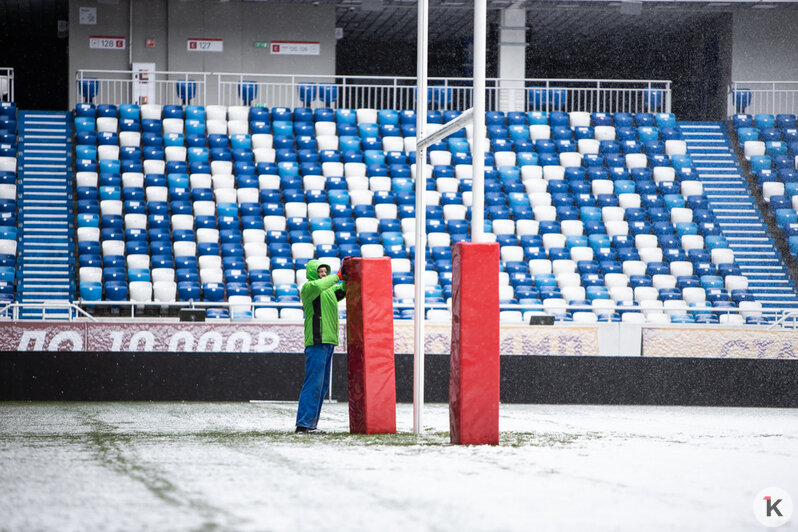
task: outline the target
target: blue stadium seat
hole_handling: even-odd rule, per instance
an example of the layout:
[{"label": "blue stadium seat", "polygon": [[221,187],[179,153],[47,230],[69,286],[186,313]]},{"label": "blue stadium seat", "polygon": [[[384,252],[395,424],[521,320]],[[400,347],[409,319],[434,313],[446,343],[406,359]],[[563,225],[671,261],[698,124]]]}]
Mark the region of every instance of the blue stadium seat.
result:
[{"label": "blue stadium seat", "polygon": [[[225,287],[223,283],[202,283],[202,300],[209,302],[223,302],[225,299]],[[208,313],[213,310],[222,310],[220,309],[208,309]],[[220,317],[215,315],[214,315],[214,317]],[[207,316],[211,318],[211,315]]]},{"label": "blue stadium seat", "polygon": [[[75,108],[75,115],[78,117],[88,117],[92,118],[96,116],[96,106],[91,103],[78,103]],[[7,114],[3,114],[2,116],[10,116],[11,114],[9,111]],[[14,113],[16,113],[16,106],[11,102],[12,105],[14,105]],[[2,102],[3,105],[5,105],[9,102]]]},{"label": "blue stadium seat", "polygon": [[105,299],[109,301],[126,301],[128,298],[128,286],[126,282],[122,281],[109,281],[104,284],[105,292]]},{"label": "blue stadium seat", "polygon": [[776,127],[783,129],[792,128],[796,127],[796,114],[777,114],[775,118],[775,123]]}]

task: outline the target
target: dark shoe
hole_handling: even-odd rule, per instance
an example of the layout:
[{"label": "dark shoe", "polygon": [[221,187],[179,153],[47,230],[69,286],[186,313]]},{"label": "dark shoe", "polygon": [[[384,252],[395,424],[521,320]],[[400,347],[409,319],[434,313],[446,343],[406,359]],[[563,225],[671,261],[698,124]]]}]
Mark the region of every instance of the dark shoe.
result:
[{"label": "dark shoe", "polygon": [[314,428],[303,427],[297,426],[295,432],[296,433],[319,434],[326,434],[326,431],[320,429]]}]

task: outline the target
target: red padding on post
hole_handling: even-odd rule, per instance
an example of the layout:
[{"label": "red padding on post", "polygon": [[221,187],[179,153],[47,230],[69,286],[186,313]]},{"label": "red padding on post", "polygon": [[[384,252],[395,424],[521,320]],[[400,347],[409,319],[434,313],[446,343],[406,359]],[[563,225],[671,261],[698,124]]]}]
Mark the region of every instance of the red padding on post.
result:
[{"label": "red padding on post", "polygon": [[452,331],[450,379],[450,434],[452,444],[499,444],[499,388],[500,368],[499,359],[500,339],[499,316],[499,243],[473,243],[457,242],[453,251]]},{"label": "red padding on post", "polygon": [[375,258],[353,258],[345,261],[347,304],[347,341],[350,429],[352,433],[374,434],[379,433],[396,433],[396,392],[395,383],[392,282],[390,257]]}]

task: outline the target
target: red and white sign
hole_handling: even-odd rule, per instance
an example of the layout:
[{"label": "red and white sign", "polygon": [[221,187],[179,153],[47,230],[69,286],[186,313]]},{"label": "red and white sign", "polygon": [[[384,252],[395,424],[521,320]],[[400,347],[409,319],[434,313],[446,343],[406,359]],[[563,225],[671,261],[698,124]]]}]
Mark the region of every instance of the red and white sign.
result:
[{"label": "red and white sign", "polygon": [[320,42],[312,41],[271,41],[270,51],[272,55],[320,55]]},{"label": "red and white sign", "polygon": [[88,325],[87,351],[116,352],[124,351],[135,352],[304,352],[304,329],[303,325],[253,324],[234,323],[226,324],[197,323],[151,324],[144,326],[135,323],[115,323],[111,324],[93,323]]},{"label": "red and white sign", "polygon": [[[129,322],[83,323],[62,324],[15,322],[0,324],[0,351],[20,351],[149,352],[256,352],[302,353],[304,349],[304,328],[303,324],[225,323],[176,323],[166,324],[133,321]],[[341,322],[339,332],[342,341],[335,352],[345,353],[345,326]]]},{"label": "red and white sign", "polygon": [[223,39],[205,38],[189,38],[187,41],[187,51],[192,52],[223,52]]},{"label": "red and white sign", "polygon": [[3,324],[0,328],[0,351],[86,351],[86,326],[82,324],[56,324],[29,322],[12,322]]},{"label": "red and white sign", "polygon": [[124,50],[126,47],[126,38],[121,36],[89,36],[89,45],[90,49],[119,50]]}]

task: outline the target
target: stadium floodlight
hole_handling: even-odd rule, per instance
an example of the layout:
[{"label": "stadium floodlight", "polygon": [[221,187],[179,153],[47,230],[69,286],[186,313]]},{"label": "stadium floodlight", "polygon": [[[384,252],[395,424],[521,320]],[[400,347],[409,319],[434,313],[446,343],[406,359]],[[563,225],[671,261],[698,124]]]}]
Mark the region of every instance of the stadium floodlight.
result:
[{"label": "stadium floodlight", "polygon": [[418,0],[417,59],[416,126],[417,141],[416,145],[415,210],[416,229],[415,240],[415,256],[414,345],[413,433],[419,434],[423,431],[424,375],[424,320],[425,302],[424,277],[426,262],[426,159],[427,147],[472,122],[473,126],[472,169],[473,167],[471,234],[471,242],[482,242],[484,238],[484,168],[486,127],[485,120],[486,56],[487,0],[475,0],[474,23],[473,107],[445,125],[437,132],[426,137],[428,94],[428,0]]}]

